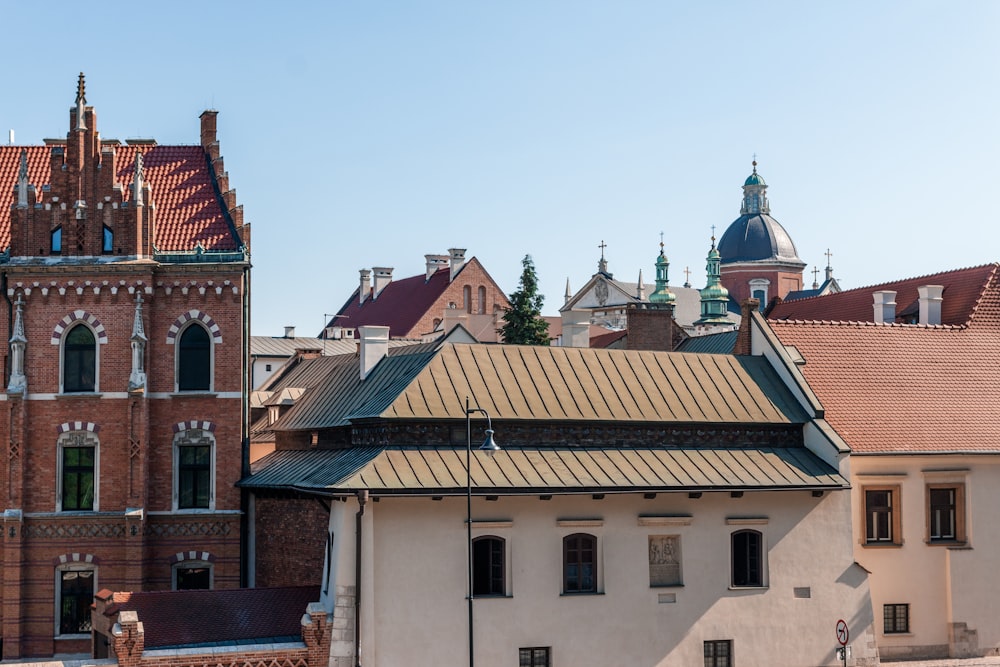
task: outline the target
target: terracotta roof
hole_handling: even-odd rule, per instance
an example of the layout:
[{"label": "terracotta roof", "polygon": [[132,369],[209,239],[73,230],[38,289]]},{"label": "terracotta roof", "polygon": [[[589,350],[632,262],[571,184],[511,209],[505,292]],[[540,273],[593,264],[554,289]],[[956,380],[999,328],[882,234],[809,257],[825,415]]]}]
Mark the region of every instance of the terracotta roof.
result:
[{"label": "terracotta roof", "polygon": [[[847,488],[846,479],[804,447],[708,448],[603,448],[589,447],[537,448],[505,447],[491,457],[476,451],[471,466],[473,487],[479,491],[510,493],[679,490]],[[255,463],[253,476],[238,483],[241,487],[258,489],[291,488],[308,491],[351,492],[361,489],[387,495],[466,493],[465,448],[398,448],[360,447],[340,450],[292,450],[275,452]]]},{"label": "terracotta roof", "polygon": [[897,318],[916,314],[918,298],[917,288],[926,285],[944,285],[942,308],[942,325],[966,325],[975,315],[977,305],[987,285],[997,272],[1000,264],[994,263],[985,265],[917,277],[825,295],[782,302],[773,307],[767,314],[769,320],[796,320],[858,322],[874,322],[873,293],[882,290],[896,290]]},{"label": "terracotta roof", "polygon": [[[199,242],[205,250],[236,251],[241,244],[225,215],[222,205],[216,194],[214,181],[204,150],[198,146],[116,145],[117,181],[125,186],[126,202],[130,199],[136,152],[142,153],[145,181],[151,185],[152,200],[156,205],[156,223],[154,244],[160,252],[192,251]],[[0,146],[0,250],[10,247],[10,211],[14,199],[22,149],[27,150],[29,181],[40,195],[42,186],[50,183],[50,146]]]},{"label": "terracotta roof", "polygon": [[[596,335],[592,334],[589,342],[590,348],[605,348],[627,336],[627,330],[609,331],[600,327],[602,332]],[[595,327],[591,328],[592,333]]]},{"label": "terracotta roof", "polygon": [[264,643],[270,641],[301,641],[301,619],[309,604],[319,600],[320,586],[301,587],[170,591],[115,593],[115,611],[136,611],[145,630],[145,649],[172,647],[212,646],[239,643]]},{"label": "terracotta roof", "polygon": [[799,368],[824,407],[826,420],[844,439],[856,454],[982,452],[1000,453],[1000,300],[995,275],[978,307],[974,324],[966,328],[868,324],[770,321],[769,325],[783,345],[795,347],[806,363]]}]

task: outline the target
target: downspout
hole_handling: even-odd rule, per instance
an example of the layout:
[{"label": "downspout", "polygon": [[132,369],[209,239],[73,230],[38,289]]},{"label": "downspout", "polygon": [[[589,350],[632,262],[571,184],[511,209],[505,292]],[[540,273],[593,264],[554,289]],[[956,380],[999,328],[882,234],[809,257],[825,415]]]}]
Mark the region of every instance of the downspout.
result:
[{"label": "downspout", "polygon": [[[242,334],[241,349],[243,364],[241,383],[241,479],[248,477],[250,473],[249,379],[250,349],[250,269],[249,252],[247,248],[246,260],[243,269]],[[249,533],[256,528],[251,526],[249,519],[249,491],[241,487],[241,515],[240,519],[241,529],[240,547],[241,559],[240,577],[241,587],[246,588],[255,585],[255,581],[250,581],[249,573],[250,569],[249,558],[251,553],[250,540],[255,538]]]},{"label": "downspout", "polygon": [[[3,296],[7,304],[8,316],[8,341],[13,337],[13,303],[10,298],[7,287],[8,281],[8,275],[5,270],[0,276],[0,288],[3,292]],[[5,387],[9,381],[9,370],[6,366],[8,362],[6,360],[3,376]],[[5,355],[5,359],[9,361],[9,356]]]},{"label": "downspout", "polygon": [[357,492],[359,507],[356,517],[356,543],[355,580],[356,584],[355,605],[355,667],[361,667],[361,648],[360,644],[361,634],[361,598],[362,584],[361,580],[362,572],[362,530],[365,505],[368,500],[369,492],[366,488]]}]

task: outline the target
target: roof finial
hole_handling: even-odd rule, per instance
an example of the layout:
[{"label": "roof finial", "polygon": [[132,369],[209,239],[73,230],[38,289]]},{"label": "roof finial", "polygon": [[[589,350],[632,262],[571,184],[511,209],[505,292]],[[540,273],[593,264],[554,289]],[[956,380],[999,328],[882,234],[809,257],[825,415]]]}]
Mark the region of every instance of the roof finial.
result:
[{"label": "roof finial", "polygon": [[712,231],[711,238],[711,249],[715,249],[715,245],[716,237],[715,235],[716,225],[713,224],[711,227]]},{"label": "roof finial", "polygon": [[607,244],[602,240],[598,247],[601,249],[601,260],[605,261],[604,250],[607,246]]},{"label": "roof finial", "polygon": [[607,262],[605,258],[604,250],[607,246],[603,239],[598,247],[601,249],[601,257],[599,261],[598,271],[601,273],[610,275],[607,270]]},{"label": "roof finial", "polygon": [[754,153],[753,152],[752,160],[753,172],[756,173],[757,159],[756,161],[757,155],[758,154]]},{"label": "roof finial", "polygon": [[78,79],[78,87],[76,101],[76,130],[82,130],[86,129],[85,118],[85,108],[86,104],[85,91],[85,85],[84,74],[81,72]]},{"label": "roof finial", "polygon": [[818,276],[819,270],[818,268],[814,266],[814,268],[812,272],[814,276],[814,281],[812,285],[812,289],[814,289],[814,290],[819,288],[818,280]]},{"label": "roof finial", "polygon": [[691,288],[691,285],[689,281],[691,271],[690,271],[689,267],[686,266],[684,270],[685,278],[685,282],[683,286],[686,288]]},{"label": "roof finial", "polygon": [[143,193],[144,181],[144,172],[142,152],[136,150],[135,159],[135,165],[133,181],[133,206],[140,206],[144,205]]}]

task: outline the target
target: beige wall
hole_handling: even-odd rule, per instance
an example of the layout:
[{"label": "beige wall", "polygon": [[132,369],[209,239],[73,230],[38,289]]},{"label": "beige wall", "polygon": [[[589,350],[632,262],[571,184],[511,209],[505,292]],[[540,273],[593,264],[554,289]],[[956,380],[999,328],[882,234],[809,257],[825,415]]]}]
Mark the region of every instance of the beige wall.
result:
[{"label": "beige wall", "polygon": [[[866,572],[854,565],[849,530],[849,491],[829,492],[816,499],[808,491],[747,493],[743,498],[731,498],[729,493],[707,493],[695,500],[684,493],[660,494],[652,500],[633,493],[594,500],[591,496],[503,497],[493,502],[474,498],[475,535],[495,534],[507,540],[509,598],[478,598],[475,603],[476,663],[480,667],[516,665],[518,647],[549,646],[555,667],[586,665],[702,665],[704,640],[733,639],[736,664],[800,667],[841,664],[835,659],[835,624],[840,617],[850,622],[854,658],[872,657],[869,632],[872,621]],[[441,499],[383,499],[366,507],[362,586],[362,653],[366,667],[418,664],[460,665],[467,661],[465,497]],[[600,595],[561,595],[562,536],[586,531],[598,536]],[[768,587],[758,589],[730,589],[730,534],[745,527],[764,533]],[[681,535],[683,586],[666,588],[649,586],[648,536]],[[330,526],[337,534],[333,577],[340,589],[354,585],[354,517],[358,502],[334,503]],[[690,515],[690,521],[660,520],[670,525],[640,525],[640,515]],[[795,587],[809,587],[811,598],[795,597]],[[750,525],[733,525],[732,519],[767,519]],[[675,595],[674,603],[661,602],[663,595]],[[330,595],[325,601],[331,610],[334,602]]]},{"label": "beige wall", "polygon": [[[871,586],[878,644],[883,657],[900,657],[987,655],[1000,652],[1000,616],[997,605],[1000,588],[996,572],[996,557],[1000,550],[1000,526],[994,517],[1000,502],[1000,456],[851,456],[854,505],[854,536],[857,561],[871,572]],[[966,488],[965,515],[968,541],[965,546],[928,544],[927,528],[926,484],[944,480],[965,482]],[[865,546],[864,486],[877,484],[899,485],[902,546]],[[910,634],[883,634],[882,605],[904,603],[910,605]],[[977,635],[970,639],[959,629],[957,636],[951,637],[952,623],[964,624]]]}]

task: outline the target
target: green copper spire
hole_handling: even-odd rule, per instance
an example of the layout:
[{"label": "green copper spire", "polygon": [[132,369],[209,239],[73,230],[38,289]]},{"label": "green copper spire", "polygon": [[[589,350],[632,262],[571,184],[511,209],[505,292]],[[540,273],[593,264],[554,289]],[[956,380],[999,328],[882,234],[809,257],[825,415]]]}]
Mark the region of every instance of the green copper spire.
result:
[{"label": "green copper spire", "polygon": [[721,284],[721,261],[719,252],[715,245],[715,237],[713,232],[711,248],[708,254],[706,270],[707,278],[706,287],[700,290],[701,310],[701,318],[694,323],[697,325],[732,324],[727,315],[729,298],[728,290]]},{"label": "green copper spire", "polygon": [[660,251],[655,264],[656,268],[655,291],[650,295],[649,300],[652,303],[667,304],[674,304],[676,300],[676,296],[668,289],[668,274],[669,262],[664,253],[664,246],[661,234]]}]

